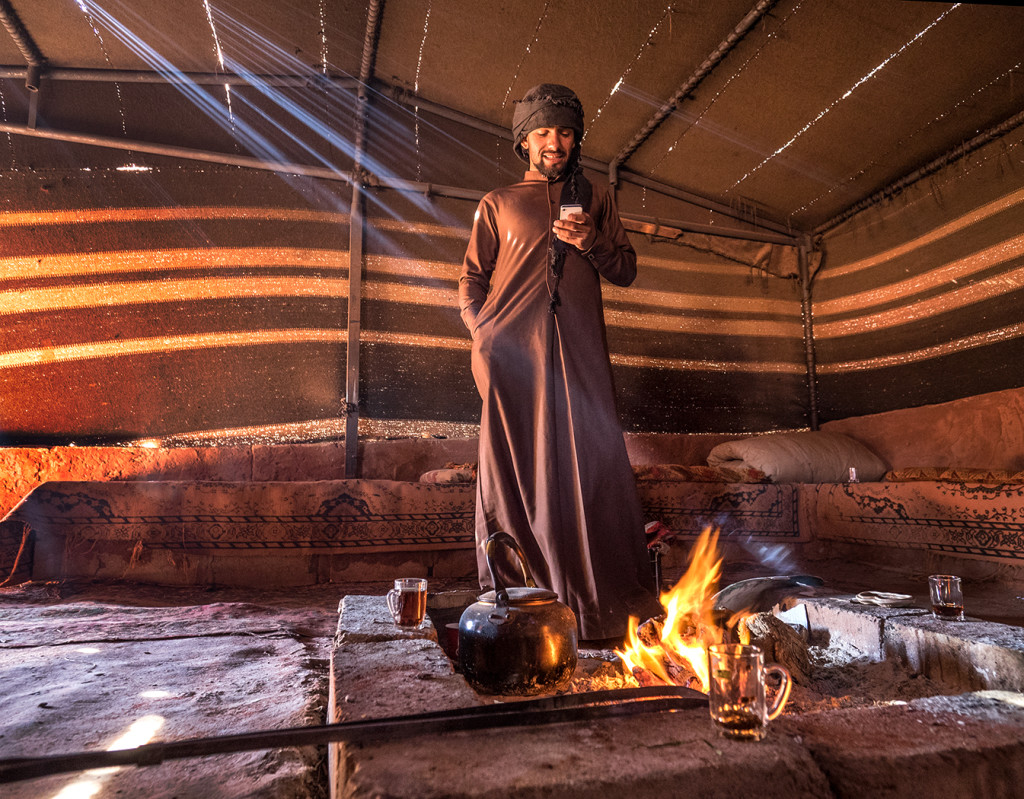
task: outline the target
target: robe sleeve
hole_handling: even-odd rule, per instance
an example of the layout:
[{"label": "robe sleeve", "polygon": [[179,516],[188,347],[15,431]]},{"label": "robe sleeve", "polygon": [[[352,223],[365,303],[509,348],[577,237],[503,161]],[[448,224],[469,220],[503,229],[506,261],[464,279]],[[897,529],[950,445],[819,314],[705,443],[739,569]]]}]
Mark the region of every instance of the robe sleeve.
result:
[{"label": "robe sleeve", "polygon": [[476,333],[476,318],[489,292],[491,276],[496,262],[498,246],[497,232],[492,208],[484,198],[478,205],[459,281],[459,300],[460,314],[464,323],[474,337]]},{"label": "robe sleeve", "polygon": [[613,198],[608,194],[604,194],[600,203],[595,205],[593,216],[596,228],[596,239],[589,249],[582,253],[605,279],[616,285],[627,286],[633,282],[637,273],[637,261],[636,254],[621,223]]}]

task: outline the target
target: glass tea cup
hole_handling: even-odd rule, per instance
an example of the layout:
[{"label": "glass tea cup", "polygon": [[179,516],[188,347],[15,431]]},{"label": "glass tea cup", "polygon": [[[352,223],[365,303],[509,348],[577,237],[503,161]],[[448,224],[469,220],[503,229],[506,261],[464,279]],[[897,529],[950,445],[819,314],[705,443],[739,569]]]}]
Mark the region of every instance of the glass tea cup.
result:
[{"label": "glass tea cup", "polygon": [[394,587],[386,594],[386,600],[389,611],[395,623],[399,627],[407,629],[418,629],[423,625],[426,613],[427,589],[427,580],[422,578],[399,578],[394,580]]},{"label": "glass tea cup", "polygon": [[937,619],[943,620],[964,621],[964,604],[960,576],[936,574],[929,576],[928,581],[932,615]]},{"label": "glass tea cup", "polygon": [[[763,652],[758,646],[739,644],[716,644],[708,646],[709,675],[709,707],[713,725],[723,737],[741,740],[761,740],[766,736],[768,722],[780,714],[788,698],[792,683],[789,672],[780,665],[765,666]],[[765,677],[772,674],[782,680],[771,704],[767,701]]]}]

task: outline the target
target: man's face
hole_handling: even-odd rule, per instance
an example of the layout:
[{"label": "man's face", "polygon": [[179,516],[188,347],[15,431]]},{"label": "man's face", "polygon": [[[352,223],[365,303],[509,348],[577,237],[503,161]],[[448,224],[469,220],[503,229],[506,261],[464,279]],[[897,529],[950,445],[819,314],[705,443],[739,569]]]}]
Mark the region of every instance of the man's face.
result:
[{"label": "man's face", "polygon": [[562,175],[568,164],[569,156],[575,142],[575,133],[572,128],[560,127],[542,127],[530,131],[523,140],[522,145],[531,165],[531,171],[537,171],[549,179],[556,179]]}]

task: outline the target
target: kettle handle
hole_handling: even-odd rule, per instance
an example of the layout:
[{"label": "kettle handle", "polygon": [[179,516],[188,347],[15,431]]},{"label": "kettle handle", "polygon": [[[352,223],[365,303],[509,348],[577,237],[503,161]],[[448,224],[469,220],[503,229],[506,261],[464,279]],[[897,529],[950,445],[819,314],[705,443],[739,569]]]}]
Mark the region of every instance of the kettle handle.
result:
[{"label": "kettle handle", "polygon": [[525,556],[520,546],[512,536],[506,532],[496,532],[488,537],[485,543],[485,553],[488,567],[496,593],[504,593],[506,588],[498,578],[492,562],[492,553],[495,546],[502,545],[514,553],[518,561],[526,587],[537,587],[532,577],[527,564]]}]

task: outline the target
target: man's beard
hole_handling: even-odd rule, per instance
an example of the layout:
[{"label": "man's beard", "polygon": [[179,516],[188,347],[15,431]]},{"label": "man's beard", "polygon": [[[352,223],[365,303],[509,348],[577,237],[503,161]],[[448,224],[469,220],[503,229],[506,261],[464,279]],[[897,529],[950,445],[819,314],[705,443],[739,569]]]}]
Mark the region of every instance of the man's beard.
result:
[{"label": "man's beard", "polygon": [[550,181],[556,180],[561,177],[564,171],[565,165],[563,164],[556,166],[547,166],[542,162],[536,165],[539,172]]},{"label": "man's beard", "polygon": [[534,166],[544,177],[550,181],[555,181],[564,176],[572,162],[572,153],[570,152],[567,156],[565,161],[558,165],[548,166],[544,163],[543,154],[540,155],[539,162],[534,162]]}]

